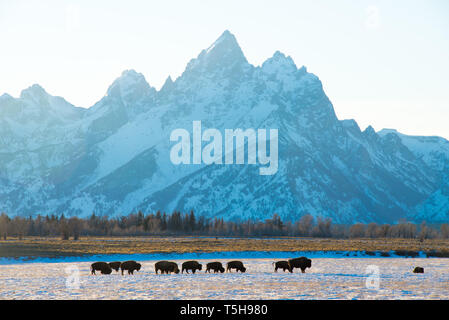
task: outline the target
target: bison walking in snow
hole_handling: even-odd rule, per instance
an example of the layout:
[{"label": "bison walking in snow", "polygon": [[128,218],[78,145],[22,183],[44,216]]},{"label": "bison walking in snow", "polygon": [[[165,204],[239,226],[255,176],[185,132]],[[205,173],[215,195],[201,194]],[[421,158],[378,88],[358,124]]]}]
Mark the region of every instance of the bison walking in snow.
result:
[{"label": "bison walking in snow", "polygon": [[119,271],[121,264],[121,262],[119,261],[115,261],[117,262],[112,262],[108,263],[111,268],[117,272]]},{"label": "bison walking in snow", "polygon": [[229,272],[227,271],[231,272],[232,269],[236,269],[236,271],[239,271],[243,273],[247,270],[246,269],[241,261],[230,261],[232,262],[228,262],[227,265],[226,271]]},{"label": "bison walking in snow", "polygon": [[214,273],[220,272],[223,273],[225,271],[224,267],[223,267],[221,262],[210,262],[212,263],[207,263],[206,267],[206,271],[204,272],[209,272],[209,274],[211,269],[212,271],[213,269]]},{"label": "bison walking in snow", "polygon": [[413,271],[413,273],[424,273],[424,268],[422,267],[415,267]]},{"label": "bison walking in snow", "polygon": [[155,270],[157,275],[159,270],[160,270],[162,275],[165,271],[166,274],[173,272],[177,274],[179,273],[179,269],[177,264],[174,262],[164,261],[160,261],[155,264]]},{"label": "bison walking in snow", "polygon": [[202,265],[196,261],[187,261],[182,264],[182,270],[181,272],[182,274],[185,269],[188,274],[190,269],[194,274],[196,270],[202,270]]},{"label": "bison walking in snow", "polygon": [[112,273],[112,269],[107,262],[96,262],[91,264],[91,274],[95,275],[96,274],[95,271],[101,271],[101,274],[110,274]]},{"label": "bison walking in snow", "polygon": [[276,273],[278,269],[283,269],[284,273],[287,269],[290,272],[292,272],[292,270],[290,266],[288,261],[277,261],[273,263],[275,266],[275,271]]},{"label": "bison walking in snow", "polygon": [[303,274],[304,273],[305,273],[306,268],[310,268],[312,264],[312,261],[309,259],[305,257],[299,257],[301,258],[296,258],[288,260],[291,272],[293,272],[293,269],[296,268],[300,268]]},{"label": "bison walking in snow", "polygon": [[136,262],[137,261],[126,261],[122,263],[121,263],[120,267],[122,276],[124,273],[124,271],[128,271],[128,274],[133,274],[133,272],[137,270],[138,272],[141,268],[141,264]]}]

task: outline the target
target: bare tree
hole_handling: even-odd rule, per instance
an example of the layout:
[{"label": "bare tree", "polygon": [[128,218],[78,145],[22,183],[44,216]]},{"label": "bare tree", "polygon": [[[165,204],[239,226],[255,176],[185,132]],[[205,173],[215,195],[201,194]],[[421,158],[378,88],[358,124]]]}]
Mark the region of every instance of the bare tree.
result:
[{"label": "bare tree", "polygon": [[351,226],[349,232],[350,238],[363,238],[365,235],[365,225],[363,224],[359,223]]},{"label": "bare tree", "polygon": [[8,232],[8,228],[10,220],[8,216],[4,213],[3,212],[0,216],[0,236],[3,237],[4,240],[7,240]]},{"label": "bare tree", "polygon": [[379,237],[380,232],[379,231],[379,226],[375,223],[371,223],[366,226],[365,235],[367,237],[371,238],[375,238]]},{"label": "bare tree", "polygon": [[59,227],[62,241],[63,240],[69,240],[70,232],[68,223],[64,216],[64,214],[62,214],[59,220]]},{"label": "bare tree", "polygon": [[314,223],[314,218],[312,215],[308,214],[302,216],[299,221],[297,226],[300,236],[306,236],[304,237],[311,236]]},{"label": "bare tree", "polygon": [[27,223],[26,219],[18,216],[16,216],[11,222],[11,223],[13,227],[14,233],[19,239],[20,240],[22,240],[25,234],[27,227]]},{"label": "bare tree", "polygon": [[440,233],[442,238],[447,239],[449,238],[449,224],[448,224],[445,223],[440,226]]},{"label": "bare tree", "polygon": [[328,218],[323,219],[319,217],[317,220],[317,224],[313,229],[311,234],[315,236],[324,238],[333,236],[332,235],[331,231],[332,219]]},{"label": "bare tree", "polygon": [[73,240],[78,240],[79,238],[82,227],[82,221],[76,217],[71,217],[68,222],[68,233],[72,235],[73,235]]}]

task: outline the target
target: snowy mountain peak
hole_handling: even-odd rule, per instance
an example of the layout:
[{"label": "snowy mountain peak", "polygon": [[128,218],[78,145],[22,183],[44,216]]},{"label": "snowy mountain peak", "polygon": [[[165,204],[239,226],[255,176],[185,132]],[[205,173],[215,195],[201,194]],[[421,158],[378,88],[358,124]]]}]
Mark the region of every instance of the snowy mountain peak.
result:
[{"label": "snowy mountain peak", "polygon": [[370,124],[364,131],[365,134],[371,135],[375,135],[376,133],[374,129]]},{"label": "snowy mountain peak", "polygon": [[396,134],[399,132],[395,129],[392,129],[384,128],[376,133],[381,136],[384,136],[391,133]]},{"label": "snowy mountain peak", "polygon": [[276,51],[273,55],[271,59],[275,61],[276,61],[289,64],[291,65],[295,65],[291,57],[289,56],[287,56],[283,53],[279,51]]},{"label": "snowy mountain peak", "polygon": [[357,123],[354,119],[345,119],[340,121],[343,127],[350,130],[354,130],[354,129],[360,132],[360,129]]},{"label": "snowy mountain peak", "polygon": [[281,72],[283,73],[287,73],[296,72],[297,68],[293,60],[290,56],[286,56],[282,52],[278,51],[276,51],[273,56],[265,61],[262,65],[262,69],[265,73],[269,73],[269,74]]},{"label": "snowy mountain peak", "polygon": [[441,137],[433,136],[413,136],[404,134],[399,132],[395,129],[383,129],[378,132],[379,137],[389,137],[391,135],[400,139],[401,143],[405,145],[409,150],[424,161],[430,166],[438,170],[443,170],[444,167],[448,166],[449,160],[449,141]]},{"label": "snowy mountain peak", "polygon": [[191,71],[198,70],[211,72],[217,69],[227,68],[231,68],[237,65],[246,64],[248,63],[234,35],[227,30],[210,46],[201,52],[197,58],[190,61],[185,71]]},{"label": "snowy mountain peak", "polygon": [[221,36],[207,49],[206,48],[206,53],[210,53],[215,50],[220,49],[220,47],[225,47],[229,50],[233,51],[234,50],[241,51],[241,50],[234,35],[227,30],[225,30]]},{"label": "snowy mountain peak", "polygon": [[161,88],[160,92],[165,92],[170,91],[173,87],[174,83],[171,77],[172,76],[168,76],[166,80]]},{"label": "snowy mountain peak", "polygon": [[40,102],[41,99],[49,96],[49,95],[41,86],[37,84],[33,84],[33,85],[21,91],[20,98],[28,100],[32,100],[36,102]]},{"label": "snowy mountain peak", "polygon": [[0,96],[0,102],[5,101],[11,100],[14,99],[12,96],[7,93],[4,93],[4,94]]},{"label": "snowy mountain peak", "polygon": [[217,40],[216,42],[220,40],[221,39],[234,38],[235,40],[235,37],[230,31],[226,29],[222,34]]},{"label": "snowy mountain peak", "polygon": [[137,72],[131,69],[132,70],[126,70],[122,72],[121,76],[114,81],[107,91],[107,96],[117,97],[128,100],[131,98],[135,99],[150,92],[152,88],[150,86],[146,80],[143,74]]}]

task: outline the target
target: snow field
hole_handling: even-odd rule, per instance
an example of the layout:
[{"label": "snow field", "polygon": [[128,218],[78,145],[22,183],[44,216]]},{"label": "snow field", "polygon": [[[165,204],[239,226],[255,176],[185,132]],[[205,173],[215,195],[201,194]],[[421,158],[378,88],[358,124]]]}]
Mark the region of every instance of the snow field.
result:
[{"label": "snow field", "polygon": [[[449,259],[363,258],[319,258],[312,261],[312,268],[301,274],[299,269],[295,269],[295,273],[274,272],[273,259],[246,259],[242,261],[247,268],[247,273],[205,273],[205,264],[214,260],[198,260],[203,266],[203,270],[194,274],[186,274],[156,275],[154,271],[154,261],[143,261],[141,270],[133,275],[122,275],[114,271],[111,275],[90,275],[90,262],[12,264],[0,266],[0,299],[449,299]],[[379,290],[367,288],[366,284],[372,275],[367,268],[374,265],[379,269]],[[412,274],[414,266],[421,266],[425,268],[425,274]],[[71,281],[76,278],[76,270],[79,270],[79,289]],[[180,267],[185,260],[175,260]],[[224,266],[231,259],[221,261]]]}]

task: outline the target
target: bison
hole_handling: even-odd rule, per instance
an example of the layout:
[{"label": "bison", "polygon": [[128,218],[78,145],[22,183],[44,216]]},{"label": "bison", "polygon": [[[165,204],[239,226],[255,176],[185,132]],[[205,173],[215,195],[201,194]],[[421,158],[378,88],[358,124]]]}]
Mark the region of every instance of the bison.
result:
[{"label": "bison", "polygon": [[137,261],[126,261],[122,263],[121,263],[120,267],[121,271],[122,276],[123,275],[125,270],[129,271],[128,272],[128,274],[133,274],[133,273],[136,269],[138,272],[141,268],[141,264],[136,262]]},{"label": "bison", "polygon": [[206,271],[204,272],[209,272],[210,274],[210,270],[214,270],[214,273],[221,272],[222,274],[225,270],[224,267],[223,267],[221,262],[210,262],[212,263],[207,263],[206,267]]},{"label": "bison", "polygon": [[117,262],[112,262],[108,263],[111,268],[117,272],[119,271],[121,264],[121,262],[119,261],[115,261]]},{"label": "bison", "polygon": [[292,268],[290,266],[288,261],[276,261],[278,262],[273,262],[274,266],[275,264],[275,271],[276,273],[278,269],[283,269],[284,273],[287,269],[290,272],[292,272]]},{"label": "bison", "polygon": [[310,268],[312,264],[312,261],[309,259],[305,257],[299,257],[301,258],[296,258],[288,260],[288,263],[290,267],[291,272],[293,272],[294,268],[300,268],[303,274],[304,273],[305,273],[306,268]]},{"label": "bison", "polygon": [[232,269],[237,269],[235,270],[242,272],[243,274],[246,270],[246,269],[241,261],[230,261],[232,262],[228,262],[227,265],[226,271],[229,272],[227,271],[231,272]]},{"label": "bison", "polygon": [[193,274],[197,270],[202,270],[202,265],[196,261],[187,261],[182,264],[182,270],[181,272],[182,274],[185,269],[188,274],[189,269],[190,270],[191,270]]},{"label": "bison", "polygon": [[415,267],[413,271],[413,273],[424,273],[424,268],[422,267]]},{"label": "bison", "polygon": [[164,261],[160,261],[155,264],[155,270],[157,275],[159,270],[160,270],[162,275],[165,271],[166,274],[173,272],[177,274],[179,273],[179,269],[177,264],[174,262]]},{"label": "bison", "polygon": [[91,274],[95,275],[95,271],[101,271],[101,274],[110,274],[112,273],[112,269],[107,262],[96,262],[91,264]]}]

